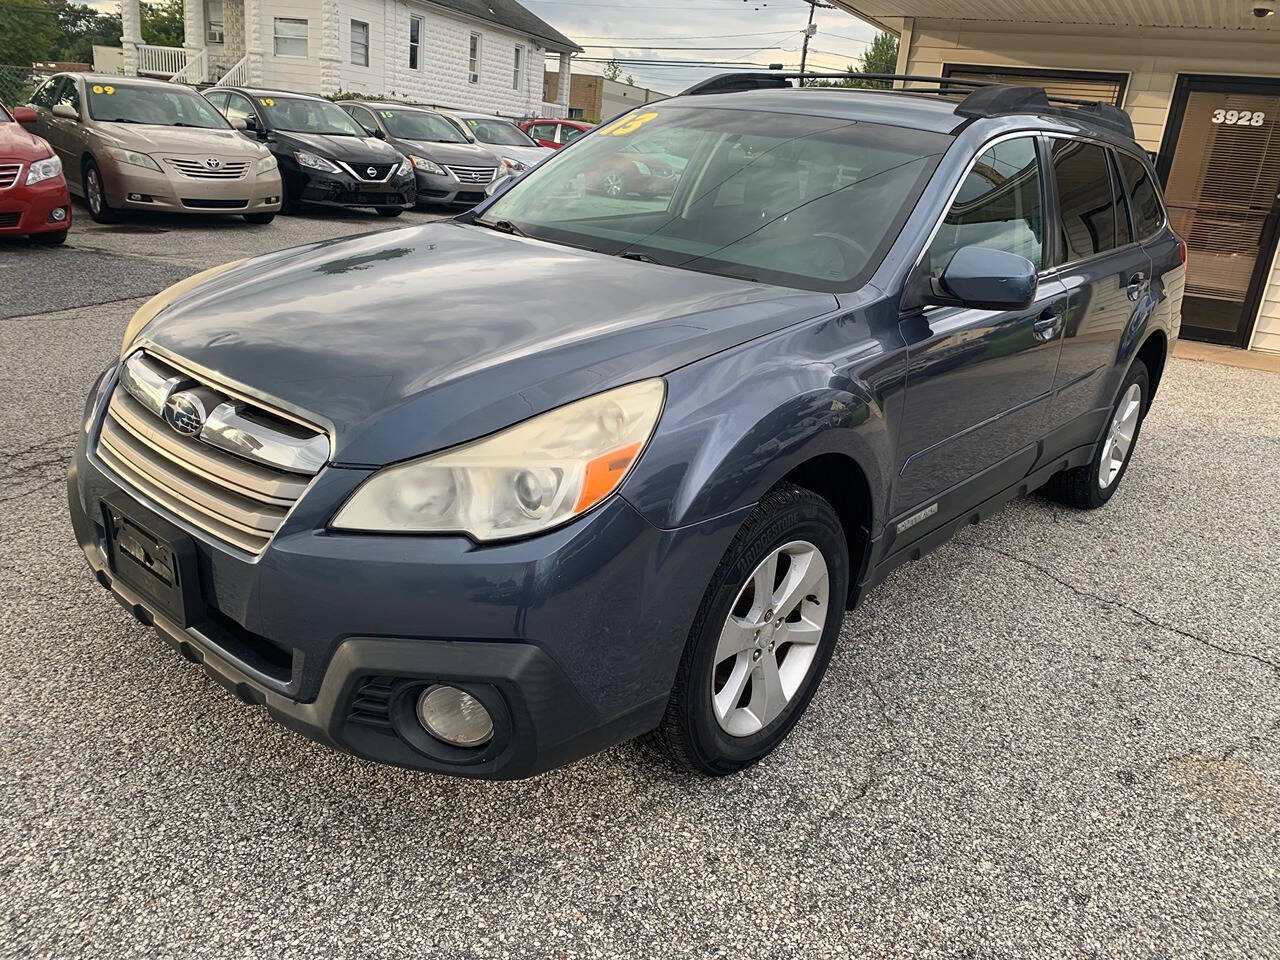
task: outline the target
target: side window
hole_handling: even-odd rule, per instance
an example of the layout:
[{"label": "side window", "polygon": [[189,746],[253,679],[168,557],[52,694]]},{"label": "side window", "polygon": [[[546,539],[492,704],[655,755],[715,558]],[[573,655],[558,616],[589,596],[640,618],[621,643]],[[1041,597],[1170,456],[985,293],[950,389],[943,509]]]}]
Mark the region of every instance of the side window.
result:
[{"label": "side window", "polygon": [[1126,153],[1118,152],[1119,167],[1129,195],[1135,230],[1139,239],[1147,239],[1159,229],[1164,219],[1160,203],[1152,177],[1147,168],[1140,160]]},{"label": "side window", "polygon": [[230,120],[240,119],[248,123],[256,123],[257,119],[256,114],[251,104],[243,97],[237,94],[228,94],[224,111],[224,115]]},{"label": "side window", "polygon": [[372,136],[379,129],[375,117],[366,109],[356,105],[352,105],[343,107],[361,127]]},{"label": "side window", "polygon": [[555,125],[551,124],[536,124],[529,129],[528,133],[533,139],[541,140],[554,141],[555,137]]},{"label": "side window", "polygon": [[582,135],[583,131],[567,124],[559,124],[560,144],[568,144]]},{"label": "side window", "polygon": [[1016,254],[1030,260],[1038,270],[1044,267],[1044,221],[1040,169],[1033,137],[1024,137],[997,144],[982,153],[963,183],[929,250],[927,262],[932,275],[939,277],[956,251],[965,246],[978,245]]},{"label": "side window", "polygon": [[1117,245],[1122,246],[1132,242],[1134,237],[1124,189],[1119,178],[1115,151],[1109,149],[1107,152],[1110,158],[1108,167],[1111,178],[1113,200],[1117,213],[1116,227],[1117,235]]},{"label": "side window", "polygon": [[52,106],[55,89],[62,80],[56,77],[47,81],[36,90],[29,102],[37,106],[48,109]]},{"label": "side window", "polygon": [[217,110],[225,116],[226,108],[227,93],[220,91],[211,91],[202,95]]},{"label": "side window", "polygon": [[1117,210],[1105,150],[1097,145],[1071,140],[1055,140],[1053,147],[1053,163],[1058,191],[1066,262],[1082,260],[1113,249],[1117,246],[1117,223],[1123,212]]},{"label": "side window", "polygon": [[76,82],[73,78],[64,76],[59,81],[53,97],[53,105],[64,104],[79,112],[80,108],[80,99],[79,92]]}]

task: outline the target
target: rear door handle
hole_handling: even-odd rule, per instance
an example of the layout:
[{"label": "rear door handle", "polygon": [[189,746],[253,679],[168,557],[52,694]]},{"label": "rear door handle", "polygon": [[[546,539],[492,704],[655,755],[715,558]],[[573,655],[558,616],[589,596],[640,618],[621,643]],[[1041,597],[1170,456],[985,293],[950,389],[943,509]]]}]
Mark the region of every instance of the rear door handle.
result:
[{"label": "rear door handle", "polygon": [[1034,322],[1033,327],[1034,336],[1041,341],[1048,341],[1053,339],[1057,334],[1061,326],[1066,307],[1065,303],[1055,303],[1046,308]]},{"label": "rear door handle", "polygon": [[1139,272],[1130,277],[1127,286],[1127,295],[1131,301],[1137,301],[1146,291],[1149,285],[1148,281],[1145,274]]}]

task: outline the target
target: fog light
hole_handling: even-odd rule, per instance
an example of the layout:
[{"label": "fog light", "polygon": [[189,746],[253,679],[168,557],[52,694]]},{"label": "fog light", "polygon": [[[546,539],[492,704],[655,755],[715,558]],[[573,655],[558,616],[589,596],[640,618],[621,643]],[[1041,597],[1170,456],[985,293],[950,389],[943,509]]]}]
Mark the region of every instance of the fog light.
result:
[{"label": "fog light", "polygon": [[279,202],[280,198],[277,196],[267,196],[264,201],[265,204],[273,204]]},{"label": "fog light", "polygon": [[478,700],[460,689],[445,685],[435,685],[426,689],[417,700],[417,715],[424,728],[434,737],[453,746],[468,748],[480,747],[493,737],[493,723],[490,714]]},{"label": "fog light", "polygon": [[61,222],[65,220],[67,216],[67,212],[65,208],[60,207],[52,210],[50,213],[48,218],[50,222]]},{"label": "fog light", "polygon": [[138,193],[128,193],[128,200],[136,202],[142,201],[142,195]]}]

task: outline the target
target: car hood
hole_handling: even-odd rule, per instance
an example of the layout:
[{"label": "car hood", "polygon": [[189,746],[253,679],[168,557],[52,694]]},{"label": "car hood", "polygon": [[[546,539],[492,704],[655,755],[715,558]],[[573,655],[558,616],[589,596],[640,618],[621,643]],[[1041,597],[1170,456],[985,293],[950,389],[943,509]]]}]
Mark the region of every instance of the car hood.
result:
[{"label": "car hood", "polygon": [[137,341],[197,365],[249,393],[268,397],[327,426],[333,433],[336,463],[378,465],[448,447],[610,387],[665,373],[718,351],[837,307],[834,297],[607,256],[448,220],[417,227],[325,241],[251,260],[193,288],[162,311]]},{"label": "car hood", "polygon": [[492,151],[477,144],[405,140],[394,138],[388,141],[394,148],[405,155],[412,154],[432,160],[438,163],[496,167],[498,160]]},{"label": "car hood", "polygon": [[491,144],[485,144],[486,148],[497,155],[520,161],[530,166],[538,163],[556,152],[552,149],[538,146],[533,147],[521,146],[507,146]]},{"label": "car hood", "polygon": [[45,140],[31,133],[16,122],[0,122],[0,160],[16,160],[26,162],[47,158],[53,155],[52,149]]},{"label": "car hood", "polygon": [[274,131],[273,135],[279,145],[287,150],[298,149],[310,151],[330,159],[340,160],[352,164],[388,163],[395,162],[399,156],[395,149],[381,140],[370,137],[339,136],[280,131]]},{"label": "car hood", "polygon": [[111,122],[94,122],[92,130],[103,142],[149,154],[196,155],[215,155],[221,157],[256,157],[264,155],[264,150],[256,144],[246,139],[233,129],[222,130],[128,124]]}]

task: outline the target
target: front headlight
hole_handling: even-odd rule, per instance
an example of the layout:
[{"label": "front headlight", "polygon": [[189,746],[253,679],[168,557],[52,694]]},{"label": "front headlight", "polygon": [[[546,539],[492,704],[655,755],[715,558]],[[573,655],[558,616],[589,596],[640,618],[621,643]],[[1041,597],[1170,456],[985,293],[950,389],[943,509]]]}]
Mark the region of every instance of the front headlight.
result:
[{"label": "front headlight", "polygon": [[501,161],[503,169],[508,175],[520,174],[526,170],[527,165],[520,161],[512,158],[502,157]]},{"label": "front headlight", "polygon": [[302,167],[328,173],[336,173],[340,172],[339,168],[329,160],[307,151],[294,151],[293,155],[298,164]]},{"label": "front headlight", "polygon": [[145,154],[135,151],[113,146],[104,146],[104,152],[118,162],[160,171],[160,167],[152,158]]},{"label": "front headlight", "polygon": [[277,169],[277,162],[274,156],[269,153],[257,161],[254,168],[254,174],[263,174],[272,172]]},{"label": "front headlight", "polygon": [[60,176],[62,172],[62,165],[60,159],[55,156],[35,161],[31,164],[25,181],[26,185],[31,185]]},{"label": "front headlight", "polygon": [[416,169],[432,175],[444,176],[446,173],[444,169],[430,159],[414,155],[410,155],[408,159]]},{"label": "front headlight", "polygon": [[613,493],[626,477],[650,437],[662,408],[666,385],[662,379],[652,379],[611,390],[540,415],[484,439],[380,470],[364,482],[341,508],[330,524],[333,528],[356,531],[463,533],[481,541],[518,537],[552,529],[589,510]]},{"label": "front headlight", "polygon": [[395,174],[396,177],[401,178],[411,175],[411,167],[409,162],[407,159],[403,159],[396,169]]},{"label": "front headlight", "polygon": [[242,258],[206,270],[187,278],[155,295],[138,309],[128,323],[123,337],[120,355],[122,359],[129,353],[136,338],[147,325],[166,307],[181,296],[205,281],[242,264],[247,262],[248,258]]}]

